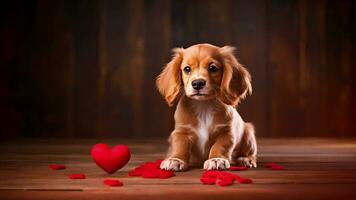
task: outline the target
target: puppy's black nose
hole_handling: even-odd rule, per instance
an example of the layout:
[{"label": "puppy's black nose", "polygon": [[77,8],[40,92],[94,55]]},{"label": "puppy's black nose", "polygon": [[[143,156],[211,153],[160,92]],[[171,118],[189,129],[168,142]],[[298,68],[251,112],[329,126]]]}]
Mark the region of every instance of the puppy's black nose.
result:
[{"label": "puppy's black nose", "polygon": [[206,82],[204,79],[197,79],[193,81],[192,82],[192,86],[195,90],[199,90],[203,88],[205,86]]}]

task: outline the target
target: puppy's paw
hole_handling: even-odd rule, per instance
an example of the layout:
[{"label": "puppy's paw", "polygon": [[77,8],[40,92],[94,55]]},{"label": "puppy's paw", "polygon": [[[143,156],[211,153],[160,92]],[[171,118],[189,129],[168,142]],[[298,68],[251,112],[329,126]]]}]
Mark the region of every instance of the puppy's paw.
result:
[{"label": "puppy's paw", "polygon": [[186,170],[188,166],[187,165],[183,160],[176,158],[168,158],[163,161],[162,162],[160,166],[161,169],[166,170],[178,171],[182,171]]},{"label": "puppy's paw", "polygon": [[230,168],[230,163],[227,159],[221,158],[212,158],[208,160],[207,159],[204,163],[204,167],[202,167],[206,170],[225,170]]},{"label": "puppy's paw", "polygon": [[252,168],[256,168],[257,167],[256,158],[254,156],[251,156],[247,157],[239,157],[237,160],[237,164],[240,165]]}]

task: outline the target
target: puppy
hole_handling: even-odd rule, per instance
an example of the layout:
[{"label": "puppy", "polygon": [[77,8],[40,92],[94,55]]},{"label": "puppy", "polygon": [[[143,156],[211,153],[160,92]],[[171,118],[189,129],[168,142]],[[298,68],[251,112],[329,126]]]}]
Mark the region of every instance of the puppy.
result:
[{"label": "puppy", "polygon": [[234,163],[250,167],[256,167],[256,162],[257,146],[254,133],[254,128],[252,124],[244,122],[238,113],[235,108],[241,99],[252,92],[250,73],[240,64],[233,54],[234,48],[229,46],[219,47],[208,44],[197,44],[186,49],[178,48],[173,49],[174,55],[172,59],[165,67],[161,73],[157,78],[156,83],[159,91],[165,99],[169,106],[171,106],[178,102],[174,116],[175,122],[175,128],[168,139],[170,145],[166,159],[161,163],[160,168],[167,170],[181,171],[186,170],[189,166],[202,165],[205,170],[225,170],[230,168],[230,163]]}]

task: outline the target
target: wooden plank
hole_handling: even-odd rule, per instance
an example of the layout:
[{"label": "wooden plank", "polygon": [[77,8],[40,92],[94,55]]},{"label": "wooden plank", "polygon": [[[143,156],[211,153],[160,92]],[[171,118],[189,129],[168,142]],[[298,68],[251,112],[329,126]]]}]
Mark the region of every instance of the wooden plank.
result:
[{"label": "wooden plank", "polygon": [[136,0],[134,1],[130,1],[129,6],[129,10],[132,17],[129,18],[128,25],[129,23],[128,32],[128,41],[127,41],[131,48],[129,50],[128,55],[130,59],[128,67],[129,71],[129,79],[131,87],[131,92],[130,96],[132,104],[133,119],[132,122],[132,134],[137,137],[144,135],[144,117],[143,119],[144,105],[143,95],[144,87],[143,83],[144,75],[144,24],[144,2],[140,0]]},{"label": "wooden plank", "polygon": [[[322,0],[312,1],[234,1],[230,0],[162,1],[158,0],[134,1],[116,1],[112,0],[75,2],[67,0],[52,2],[40,0],[25,3],[18,1],[4,3],[1,9],[4,23],[1,29],[2,50],[0,63],[2,68],[0,92],[3,96],[0,105],[3,112],[1,134],[12,136],[16,133],[22,136],[117,136],[132,137],[149,136],[166,137],[173,126],[173,109],[168,108],[154,87],[154,80],[160,69],[170,58],[170,49],[179,46],[185,47],[201,42],[208,42],[220,45],[231,44],[238,47],[237,56],[251,71],[253,78],[254,94],[241,104],[239,109],[244,119],[255,123],[258,136],[353,136],[356,129],[355,120],[355,83],[352,59],[355,21],[352,12],[356,4],[346,0],[335,2]],[[158,121],[163,125],[157,126]]]},{"label": "wooden plank", "polygon": [[198,39],[198,35],[199,29],[197,29],[198,23],[196,15],[199,8],[196,1],[181,0],[183,1],[172,1],[172,39],[172,46],[177,47],[181,47],[186,48],[199,42]]},{"label": "wooden plank", "polygon": [[303,104],[305,116],[304,119],[305,126],[304,135],[317,135],[321,136],[327,132],[327,112],[328,108],[327,103],[327,72],[325,71],[326,65],[326,49],[327,45],[326,40],[326,30],[325,7],[325,1],[321,0],[320,1],[306,2],[304,9],[300,12],[305,12],[306,18],[303,23],[306,23],[306,46],[304,46],[304,52],[306,55],[305,67],[302,75],[307,85],[302,89],[301,94],[303,97]]},{"label": "wooden plank", "polygon": [[[174,108],[169,108],[165,101],[156,88],[155,81],[162,69],[164,65],[170,61],[172,52],[170,51],[173,47],[171,43],[172,38],[171,27],[171,2],[163,0],[155,0],[151,1],[145,1],[144,20],[145,27],[144,34],[145,41],[144,42],[144,71],[142,97],[144,100],[144,110],[143,108],[144,116],[144,120],[142,124],[144,132],[140,134],[152,137],[158,137],[160,136],[167,137],[174,128]],[[160,125],[156,126],[158,122]]]},{"label": "wooden plank", "polygon": [[142,96],[143,90],[143,64],[144,49],[143,44],[144,40],[143,29],[143,16],[144,12],[143,7],[143,1],[117,2],[119,1],[108,1],[100,3],[104,6],[102,14],[106,24],[101,27],[103,29],[99,41],[102,49],[100,49],[101,61],[102,65],[100,70],[107,75],[101,78],[100,95],[100,117],[99,122],[100,126],[99,134],[103,136],[114,135],[117,133],[122,133],[126,136],[136,136],[143,133],[142,129],[144,124],[143,119],[143,100]]},{"label": "wooden plank", "polygon": [[[87,197],[92,198],[117,198],[134,199],[143,195],[158,199],[181,197],[183,194],[186,199],[190,196],[198,199],[208,197],[213,199],[224,196],[230,198],[238,196],[242,199],[254,197],[254,199],[274,199],[278,196],[285,195],[292,199],[300,199],[300,193],[304,199],[333,199],[337,196],[346,199],[352,199],[356,193],[353,189],[356,185],[356,152],[355,139],[281,139],[258,139],[260,150],[260,162],[258,168],[245,171],[233,172],[243,177],[252,178],[254,182],[246,185],[236,184],[229,187],[208,186],[200,184],[199,177],[203,171],[200,167],[191,169],[186,172],[176,173],[176,176],[170,179],[145,179],[138,177],[129,177],[126,172],[143,162],[155,160],[164,156],[167,145],[166,141],[158,140],[129,140],[123,141],[118,139],[102,141],[112,145],[118,142],[127,144],[131,148],[132,154],[131,160],[124,168],[112,175],[106,174],[94,164],[89,154],[90,148],[97,140],[93,139],[87,140],[66,140],[62,139],[42,140],[25,140],[1,141],[0,150],[0,199],[44,199],[57,194],[56,199],[66,198],[70,194],[72,199]],[[118,178],[124,182],[124,187],[111,188],[101,184],[104,178]],[[272,171],[263,167],[266,162],[277,162],[285,167],[285,171]],[[88,178],[84,180],[71,180],[67,178],[70,173],[85,172]],[[54,163],[64,164],[69,168],[59,171],[48,170],[48,165]],[[82,191],[78,194],[72,192]]]},{"label": "wooden plank", "polygon": [[97,42],[98,32],[98,11],[96,2],[92,1],[85,1],[83,2],[73,2],[72,7],[71,14],[73,26],[74,54],[74,69],[72,70],[73,76],[73,104],[72,118],[73,120],[73,130],[76,136],[84,136],[96,135],[97,112],[98,102],[97,90],[98,86],[98,75],[99,71],[98,64],[98,46]]},{"label": "wooden plank", "polygon": [[105,121],[106,115],[105,109],[107,90],[107,83],[109,68],[108,56],[107,39],[107,30],[108,32],[107,25],[107,13],[108,5],[107,1],[98,1],[98,15],[99,21],[98,36],[98,52],[99,72],[98,89],[97,93],[98,97],[98,119],[96,129],[97,132],[101,134],[108,132]]},{"label": "wooden plank", "polygon": [[68,38],[67,27],[63,17],[63,4],[59,2],[50,5],[54,7],[49,6],[48,2],[43,1],[39,1],[35,8],[36,12],[33,18],[33,28],[27,36],[23,46],[23,54],[21,58],[20,67],[24,71],[19,71],[25,76],[24,97],[29,97],[22,101],[25,104],[23,112],[26,113],[26,120],[28,124],[29,132],[35,127],[36,134],[43,135],[50,133],[53,135],[62,135],[66,133],[66,117],[67,113],[66,104],[66,82],[62,80],[63,76],[67,74],[68,66],[66,62]]},{"label": "wooden plank", "polygon": [[267,68],[266,64],[267,60],[266,43],[266,1],[242,1],[233,1],[232,8],[233,21],[232,25],[233,39],[232,45],[237,47],[236,55],[241,63],[248,69],[251,74],[253,91],[252,96],[250,96],[238,106],[238,110],[245,121],[250,121],[255,125],[257,136],[266,136],[270,135],[268,126],[269,122],[268,113],[268,96],[267,98],[268,91]]},{"label": "wooden plank", "polygon": [[303,116],[301,108],[299,85],[300,80],[299,65],[299,26],[298,3],[297,1],[269,1],[267,10],[268,42],[267,46],[268,58],[268,64],[267,75],[270,82],[269,91],[270,98],[269,103],[270,128],[271,136],[281,136],[287,133],[290,136],[299,136],[303,135],[304,125]]},{"label": "wooden plank", "polygon": [[352,110],[352,94],[355,90],[352,86],[353,74],[351,73],[353,62],[352,58],[353,56],[352,38],[355,38],[352,34],[352,21],[350,16],[353,11],[350,1],[336,1],[338,2],[327,1],[326,8],[326,21],[328,22],[326,28],[327,45],[326,56],[327,82],[328,91],[327,94],[328,118],[327,125],[328,123],[328,135],[335,135],[335,133],[342,135],[350,135],[354,134],[351,132],[354,121]]},{"label": "wooden plank", "polygon": [[[73,98],[73,63],[74,51],[73,36],[71,20],[68,9],[68,4],[62,0],[53,5],[52,3],[53,9],[48,11],[53,13],[54,16],[52,20],[50,29],[51,33],[48,45],[49,49],[43,49],[41,60],[48,60],[42,67],[41,84],[47,87],[43,87],[42,100],[46,110],[44,122],[42,123],[44,136],[50,134],[53,136],[73,136],[72,110]],[[44,4],[43,9],[46,9],[49,5],[44,2],[40,2]],[[40,16],[40,20],[46,16]]]},{"label": "wooden plank", "polygon": [[99,51],[100,59],[101,80],[100,83],[99,94],[100,101],[98,125],[98,135],[105,136],[114,135],[125,130],[123,134],[127,136],[132,132],[132,122],[133,118],[132,113],[132,105],[130,99],[130,91],[131,87],[129,77],[130,73],[129,68],[129,61],[131,57],[128,52],[131,47],[128,41],[127,19],[126,16],[130,16],[129,3],[126,1],[121,2],[109,0],[99,2],[101,11],[100,12],[100,19],[102,20],[100,26],[100,34],[98,40],[100,47]]},{"label": "wooden plank", "polygon": [[22,136],[24,131],[26,128],[26,117],[27,117],[21,108],[21,102],[19,101],[21,97],[25,93],[24,88],[25,78],[23,72],[24,70],[21,65],[24,53],[24,44],[29,33],[29,28],[27,24],[32,20],[34,7],[30,2],[21,2],[21,6],[19,6],[20,2],[13,1],[9,2],[3,2],[0,11],[1,24],[0,31],[0,66],[1,70],[0,77],[0,109],[3,113],[0,117],[0,135],[6,137],[17,137]]},{"label": "wooden plank", "polygon": [[232,18],[231,0],[215,1],[212,0],[206,1],[197,0],[199,1],[172,1],[172,17],[173,15],[172,23],[173,45],[177,47],[185,47],[185,48],[198,43],[209,43],[220,46],[226,45],[232,43],[232,31],[230,28],[233,23]]},{"label": "wooden plank", "polygon": [[257,187],[252,189],[247,186],[236,187],[232,188],[221,188],[217,189],[225,191],[217,195],[216,194],[216,190],[207,187],[203,190],[198,191],[196,187],[189,186],[191,192],[187,192],[179,186],[174,190],[153,190],[152,188],[145,186],[149,191],[144,194],[140,193],[132,193],[124,192],[118,188],[116,189],[108,188],[104,191],[98,192],[97,190],[81,192],[83,191],[70,191],[66,192],[60,191],[49,191],[45,192],[41,191],[3,191],[2,194],[4,198],[9,199],[48,199],[48,194],[55,197],[58,199],[106,199],[117,199],[119,195],[120,199],[141,199],[145,198],[164,199],[182,199],[182,197],[189,199],[200,199],[213,200],[218,198],[221,199],[231,199],[238,197],[242,200],[247,199],[245,200],[251,199],[251,195],[255,199],[277,199],[283,196],[288,196],[288,199],[300,199],[301,195],[305,199],[334,199],[341,198],[346,200],[353,199],[354,193],[352,189],[353,185],[345,184],[339,184],[331,186],[326,184],[313,187],[301,187],[295,184],[290,184],[292,185],[282,186],[273,192],[270,191],[270,186],[268,185]]},{"label": "wooden plank", "polygon": [[229,44],[231,44],[233,35],[231,28],[232,23],[233,25],[232,15],[233,13],[231,0],[222,0],[218,1],[210,0],[204,1],[196,1],[196,8],[195,12],[196,22],[195,30],[197,33],[197,43],[210,43],[219,46],[223,46]]}]

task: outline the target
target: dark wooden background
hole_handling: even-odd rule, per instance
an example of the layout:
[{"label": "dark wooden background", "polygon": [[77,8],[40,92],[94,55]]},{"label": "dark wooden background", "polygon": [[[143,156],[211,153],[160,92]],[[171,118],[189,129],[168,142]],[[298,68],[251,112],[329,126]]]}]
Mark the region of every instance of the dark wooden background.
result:
[{"label": "dark wooden background", "polygon": [[355,1],[291,0],[248,1],[244,0],[126,0],[64,0],[1,1],[0,12],[1,19],[0,36],[0,135],[9,137],[38,136],[73,137],[166,137],[173,126],[173,108],[168,108],[156,90],[154,82],[162,67],[170,58],[170,49],[174,47],[187,47],[196,43],[206,42],[218,45],[232,45],[237,47],[237,57],[252,73],[254,93],[240,105],[239,110],[244,119],[255,123],[258,136],[272,137],[277,136],[356,136],[355,75],[354,55],[355,37]]}]

